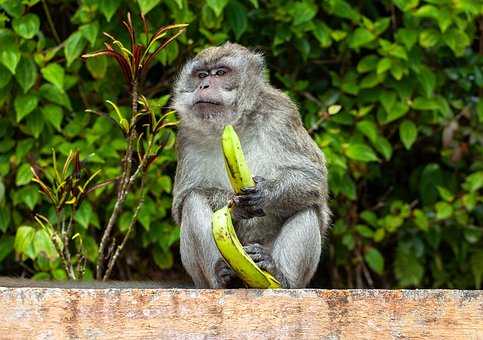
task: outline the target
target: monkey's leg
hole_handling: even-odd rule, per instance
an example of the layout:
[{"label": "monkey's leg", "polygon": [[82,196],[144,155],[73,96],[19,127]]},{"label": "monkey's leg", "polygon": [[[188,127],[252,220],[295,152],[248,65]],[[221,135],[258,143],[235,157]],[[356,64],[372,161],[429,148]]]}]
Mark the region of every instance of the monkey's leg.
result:
[{"label": "monkey's leg", "polygon": [[307,286],[316,270],[319,262],[322,248],[322,239],[319,218],[315,207],[311,207],[300,211],[287,220],[283,226],[281,232],[275,240],[272,251],[272,256],[276,266],[283,274],[290,288],[303,288]]},{"label": "monkey's leg", "polygon": [[205,196],[193,190],[186,198],[183,206],[181,226],[180,247],[181,258],[183,265],[194,281],[196,288],[221,288],[225,286],[230,277],[230,272],[220,265],[216,266],[218,262],[223,260],[219,251],[213,239],[211,219],[213,212],[209,205]]},{"label": "monkey's leg", "polygon": [[321,253],[321,234],[319,226],[320,222],[317,215],[315,208],[306,208],[293,216],[285,222],[279,234],[275,239],[271,253],[267,247],[259,244],[251,244],[243,247],[261,269],[266,270],[274,275],[280,282],[283,288],[301,288],[306,287],[313,275],[317,267]]}]

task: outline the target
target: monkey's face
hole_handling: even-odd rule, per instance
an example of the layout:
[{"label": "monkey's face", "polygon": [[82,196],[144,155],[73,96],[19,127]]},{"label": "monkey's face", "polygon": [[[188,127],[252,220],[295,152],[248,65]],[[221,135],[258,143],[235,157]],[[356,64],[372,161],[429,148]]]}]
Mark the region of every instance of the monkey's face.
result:
[{"label": "monkey's face", "polygon": [[188,74],[184,88],[177,94],[176,103],[176,108],[181,115],[191,115],[188,118],[203,121],[222,121],[227,123],[236,117],[236,96],[239,83],[239,70],[224,57],[215,63],[207,63],[200,61],[194,61]]},{"label": "monkey's face", "polygon": [[[218,129],[227,124],[235,124],[246,111],[247,103],[253,101],[254,94],[258,78],[262,79],[261,72],[263,68],[263,60],[261,56],[250,51],[246,48],[236,44],[228,43],[222,46],[208,48],[198,54],[194,59],[187,63],[179,75],[174,90],[174,106],[181,118],[182,122],[194,128],[202,130],[208,127]],[[253,75],[253,71],[260,74]],[[253,65],[257,65],[254,69]]]}]

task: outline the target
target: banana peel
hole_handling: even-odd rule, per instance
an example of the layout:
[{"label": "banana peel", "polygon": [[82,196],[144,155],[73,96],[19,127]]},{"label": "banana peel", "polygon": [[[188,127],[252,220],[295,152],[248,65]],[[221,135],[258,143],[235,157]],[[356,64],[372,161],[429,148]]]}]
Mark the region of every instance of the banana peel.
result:
[{"label": "banana peel", "polygon": [[[212,219],[212,233],[216,244],[221,254],[225,260],[241,279],[251,288],[281,288],[280,282],[269,273],[260,269],[245,251],[236,234],[232,220],[232,209],[228,204],[222,208],[214,212]],[[224,129],[221,141],[225,164],[225,168],[231,185],[233,189],[236,193],[240,193],[242,189],[255,186],[254,182],[244,156],[239,139],[232,125],[227,125]]]}]

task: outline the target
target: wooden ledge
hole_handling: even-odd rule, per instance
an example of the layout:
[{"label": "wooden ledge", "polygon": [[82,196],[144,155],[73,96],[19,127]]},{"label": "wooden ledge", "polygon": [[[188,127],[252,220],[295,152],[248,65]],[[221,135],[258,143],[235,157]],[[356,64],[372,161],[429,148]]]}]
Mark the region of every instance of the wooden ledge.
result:
[{"label": "wooden ledge", "polygon": [[112,338],[169,339],[242,338],[246,339],[267,338],[278,338],[379,339],[421,338],[444,339],[483,339],[483,291],[439,290],[207,290],[181,289],[72,289],[50,288],[0,288],[0,338],[50,339],[73,338],[105,339]]}]

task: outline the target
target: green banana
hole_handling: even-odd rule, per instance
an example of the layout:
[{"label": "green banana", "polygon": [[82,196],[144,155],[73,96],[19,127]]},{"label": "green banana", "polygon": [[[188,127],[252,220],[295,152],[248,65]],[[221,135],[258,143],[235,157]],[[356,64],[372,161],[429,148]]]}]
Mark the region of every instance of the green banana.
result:
[{"label": "green banana", "polygon": [[[212,219],[212,231],[215,242],[223,257],[240,278],[250,287],[255,288],[281,288],[280,284],[271,274],[260,269],[251,258],[244,250],[235,232],[232,221],[232,213],[231,209],[228,205],[214,212]],[[227,125],[224,129],[222,137],[222,146],[224,157],[226,171],[233,189],[236,193],[240,193],[242,189],[255,186],[250,170],[245,160],[239,139],[232,125]]]},{"label": "green banana", "polygon": [[232,125],[226,125],[223,131],[221,142],[225,162],[225,169],[232,187],[235,193],[240,193],[242,189],[243,189],[255,186],[250,170],[245,160],[240,141]]}]

